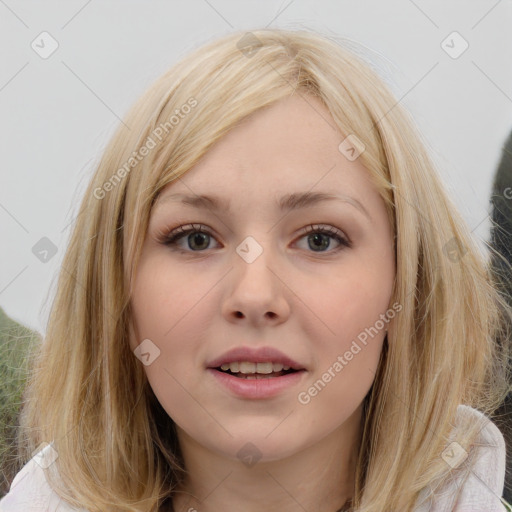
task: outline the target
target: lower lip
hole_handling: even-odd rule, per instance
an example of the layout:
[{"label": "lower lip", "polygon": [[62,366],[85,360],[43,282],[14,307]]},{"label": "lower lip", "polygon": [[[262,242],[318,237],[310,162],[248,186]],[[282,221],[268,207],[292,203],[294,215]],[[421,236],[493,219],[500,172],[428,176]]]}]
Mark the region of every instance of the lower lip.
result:
[{"label": "lower lip", "polygon": [[239,397],[250,399],[262,399],[271,398],[299,383],[306,371],[301,370],[277,377],[273,377],[257,379],[248,379],[236,377],[229,374],[209,367],[207,371],[214,376],[220,384]]}]

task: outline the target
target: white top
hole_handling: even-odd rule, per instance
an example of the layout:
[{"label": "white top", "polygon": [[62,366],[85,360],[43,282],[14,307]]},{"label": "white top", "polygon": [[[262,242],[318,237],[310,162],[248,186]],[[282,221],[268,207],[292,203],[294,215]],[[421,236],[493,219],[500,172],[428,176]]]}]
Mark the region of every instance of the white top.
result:
[{"label": "white top", "polygon": [[[425,503],[416,507],[415,512],[507,512],[506,508],[500,499],[503,491],[505,474],[505,444],[503,436],[496,425],[475,409],[460,404],[457,413],[456,425],[473,420],[485,420],[485,426],[481,431],[474,450],[475,464],[470,471],[460,471],[465,467],[464,462],[467,455],[455,441],[450,444],[441,456],[452,468],[453,478],[441,489],[435,491],[432,504]],[[20,471],[13,480],[9,492],[0,502],[0,512],[88,512],[84,509],[77,509],[64,502],[51,488],[47,482],[43,468],[53,469],[52,463],[58,455],[50,443],[34,456]],[[429,495],[428,488],[419,499],[417,503]],[[457,491],[462,484],[462,492],[457,499]]]}]

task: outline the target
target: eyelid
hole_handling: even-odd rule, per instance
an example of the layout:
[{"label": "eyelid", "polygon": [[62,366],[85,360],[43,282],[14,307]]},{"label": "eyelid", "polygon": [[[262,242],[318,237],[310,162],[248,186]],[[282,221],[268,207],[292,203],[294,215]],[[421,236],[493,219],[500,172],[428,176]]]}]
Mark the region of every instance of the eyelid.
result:
[{"label": "eyelid", "polygon": [[[178,242],[182,240],[186,235],[195,232],[201,232],[207,234],[217,242],[217,239],[211,228],[201,223],[190,223],[181,225],[172,229],[159,230],[157,233],[157,241],[162,244],[167,246],[172,249],[184,253],[195,253],[200,254],[206,252],[208,249],[197,251],[188,250],[178,247]],[[351,248],[353,244],[349,237],[341,230],[329,224],[314,223],[303,227],[299,232],[298,236],[299,240],[311,233],[318,233],[326,235],[337,242],[339,246],[329,251],[310,251],[313,253],[324,254],[328,255],[333,254],[344,248]]]},{"label": "eyelid", "polygon": [[335,227],[328,224],[315,223],[304,227],[300,232],[302,235],[310,233],[322,232],[326,234],[329,234],[333,236],[338,236],[344,239],[347,244],[352,245],[352,243],[350,239],[343,230]]},{"label": "eyelid", "polygon": [[174,228],[167,228],[161,229],[156,232],[156,237],[158,242],[164,243],[169,243],[169,240],[178,238],[178,236],[187,234],[190,232],[204,232],[211,236],[211,237],[215,238],[213,231],[207,226],[203,224],[199,223],[185,223],[187,224],[182,224]]}]

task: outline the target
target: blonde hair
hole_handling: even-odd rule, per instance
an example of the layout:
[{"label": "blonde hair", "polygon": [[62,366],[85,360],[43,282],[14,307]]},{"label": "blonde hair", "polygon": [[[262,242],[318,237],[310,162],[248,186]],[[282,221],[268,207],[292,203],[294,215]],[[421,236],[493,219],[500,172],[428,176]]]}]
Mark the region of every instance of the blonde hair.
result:
[{"label": "blonde hair", "polygon": [[[438,488],[453,472],[440,455],[448,444],[459,404],[471,405],[490,417],[507,393],[508,342],[505,326],[510,314],[469,231],[445,192],[410,118],[371,67],[349,50],[343,41],[311,32],[264,29],[247,34],[235,31],[196,50],[158,79],[132,108],[107,147],[86,192],[62,266],[46,334],[25,395],[20,449],[25,458],[42,442],[52,442],[59,456],[55,463],[62,482],[50,476],[54,488],[72,505],[95,511],[158,511],[186,474],[173,424],[154,396],[141,364],[129,349],[130,292],[152,207],[162,189],[189,171],[213,145],[249,115],[293,94],[317,96],[326,105],[342,134],[354,136],[365,145],[360,157],[384,200],[395,235],[397,272],[392,301],[402,305],[401,313],[391,320],[375,381],[366,399],[353,505],[360,512],[411,511],[420,493]],[[456,441],[469,452],[481,425],[457,430]]]}]

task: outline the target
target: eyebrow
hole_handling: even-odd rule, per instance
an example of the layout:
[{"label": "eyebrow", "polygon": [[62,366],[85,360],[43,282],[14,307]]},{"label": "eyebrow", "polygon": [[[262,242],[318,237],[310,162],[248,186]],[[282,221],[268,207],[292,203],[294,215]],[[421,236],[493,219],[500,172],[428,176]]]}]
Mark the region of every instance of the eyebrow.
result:
[{"label": "eyebrow", "polygon": [[[333,194],[325,192],[296,192],[285,195],[277,201],[277,206],[282,213],[287,212],[316,205],[321,202],[328,201],[339,201],[350,204],[360,211],[371,221],[371,216],[361,202],[355,198],[342,194]],[[180,193],[164,194],[158,198],[157,204],[165,202],[179,202],[184,205],[216,211],[220,210],[229,213],[230,209],[229,201],[214,195],[191,195]]]}]

